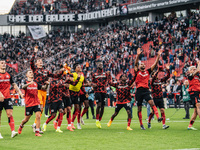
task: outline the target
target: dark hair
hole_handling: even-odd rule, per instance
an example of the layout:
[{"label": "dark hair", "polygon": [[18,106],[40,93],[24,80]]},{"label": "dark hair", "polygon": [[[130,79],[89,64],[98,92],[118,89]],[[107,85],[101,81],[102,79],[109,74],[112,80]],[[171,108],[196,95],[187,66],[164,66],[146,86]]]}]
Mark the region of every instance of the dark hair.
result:
[{"label": "dark hair", "polygon": [[0,61],[5,61],[7,60],[3,57],[4,58],[0,58]]},{"label": "dark hair", "polygon": [[120,79],[125,75],[127,74],[122,74],[119,79]]},{"label": "dark hair", "polygon": [[76,67],[80,64],[78,62],[74,64],[73,66],[74,72],[76,68]]}]

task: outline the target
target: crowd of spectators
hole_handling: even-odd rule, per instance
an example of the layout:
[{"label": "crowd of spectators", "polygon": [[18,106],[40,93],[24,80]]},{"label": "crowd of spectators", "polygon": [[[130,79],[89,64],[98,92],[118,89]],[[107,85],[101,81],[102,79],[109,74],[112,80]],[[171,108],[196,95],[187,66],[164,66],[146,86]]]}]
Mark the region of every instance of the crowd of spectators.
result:
[{"label": "crowd of spectators", "polygon": [[63,13],[61,14],[76,13],[84,13],[101,10],[113,7],[119,7],[119,5],[127,3],[134,3],[146,1],[150,1],[148,0],[53,0],[49,3],[42,0],[26,0],[28,1],[16,2],[16,3],[12,9],[11,8],[10,14],[16,15],[33,14],[58,14]]},{"label": "crowd of spectators", "polygon": [[[176,15],[172,13],[169,17],[165,17],[161,20],[153,22],[149,22],[144,25],[138,26],[140,27],[129,26],[119,21],[113,22],[105,27],[101,27],[97,30],[87,28],[76,33],[57,31],[52,31],[46,36],[48,37],[38,40],[34,40],[30,37],[28,37],[23,33],[20,32],[18,36],[14,36],[4,33],[2,40],[3,49],[0,53],[0,57],[5,57],[8,63],[17,63],[19,67],[19,73],[20,73],[29,68],[29,62],[32,55],[34,46],[38,44],[39,48],[38,57],[42,57],[44,60],[44,68],[45,68],[53,72],[59,68],[65,61],[72,69],[73,63],[78,62],[81,64],[86,77],[90,79],[90,73],[96,70],[96,63],[97,59],[103,60],[105,71],[110,70],[113,76],[117,76],[120,72],[125,72],[129,73],[129,77],[131,78],[130,70],[133,69],[135,56],[138,47],[142,47],[149,42],[153,41],[153,44],[149,45],[149,49],[144,49],[142,54],[139,60],[147,60],[155,56],[160,47],[164,49],[160,66],[170,62],[170,72],[173,74],[168,83],[164,88],[164,89],[168,94],[176,92],[179,84],[176,74],[172,73],[175,71],[180,71],[180,66],[181,62],[184,62],[183,71],[183,76],[187,72],[188,66],[196,64],[196,59],[200,57],[199,41],[200,17],[198,13],[191,13],[185,18],[176,18]],[[8,71],[15,77],[16,82],[20,85],[24,79],[23,74],[16,76],[18,74],[12,68],[8,67]],[[190,26],[195,27],[194,31],[189,29]]]}]

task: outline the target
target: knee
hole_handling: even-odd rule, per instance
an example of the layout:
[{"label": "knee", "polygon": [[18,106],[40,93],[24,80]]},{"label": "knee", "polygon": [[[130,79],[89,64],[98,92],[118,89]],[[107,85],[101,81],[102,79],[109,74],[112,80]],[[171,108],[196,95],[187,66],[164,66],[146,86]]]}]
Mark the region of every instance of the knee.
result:
[{"label": "knee", "polygon": [[12,113],[10,112],[8,113],[7,114],[8,119],[9,118],[12,117]]},{"label": "knee", "polygon": [[64,113],[63,109],[61,109],[60,108],[59,113]]},{"label": "knee", "polygon": [[37,114],[36,117],[36,119],[40,120],[40,114]]},{"label": "knee", "polygon": [[51,116],[56,117],[56,113],[52,113]]}]

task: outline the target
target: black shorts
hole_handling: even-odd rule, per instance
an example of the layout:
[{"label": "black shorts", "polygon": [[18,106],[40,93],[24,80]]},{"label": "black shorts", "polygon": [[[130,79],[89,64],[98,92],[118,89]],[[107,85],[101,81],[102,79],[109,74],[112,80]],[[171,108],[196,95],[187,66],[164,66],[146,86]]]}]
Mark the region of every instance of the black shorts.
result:
[{"label": "black shorts", "polygon": [[200,98],[199,94],[200,94],[199,92],[191,92],[190,95],[191,100],[191,104],[196,108],[196,103],[200,103]]},{"label": "black shorts", "polygon": [[137,106],[142,106],[143,100],[146,100],[148,103],[148,101],[153,99],[151,95],[151,91],[150,93],[149,89],[142,89],[138,88],[136,92],[135,97],[137,102]]},{"label": "black shorts", "polygon": [[33,115],[33,110],[35,113],[39,111],[41,112],[41,110],[40,105],[35,105],[37,106],[26,107],[25,110],[25,114],[26,116]]},{"label": "black shorts", "polygon": [[164,105],[163,98],[155,98],[153,99],[156,106],[157,107],[159,107],[159,109],[164,108]]},{"label": "black shorts", "polygon": [[5,100],[2,102],[0,102],[0,111],[2,111],[4,107],[5,110],[9,109],[13,109],[13,104],[11,98],[7,99],[3,99]]},{"label": "black shorts", "polygon": [[80,103],[82,103],[86,100],[88,100],[88,97],[87,99],[85,94],[79,96],[80,99]]},{"label": "black shorts", "polygon": [[63,109],[64,111],[64,105],[63,101],[62,101],[58,100],[60,101],[50,103],[50,110],[49,108],[50,114],[53,113],[57,113],[58,110],[59,112],[59,109]]},{"label": "black shorts", "polygon": [[105,106],[106,98],[106,93],[95,93],[95,99],[97,103],[101,102],[101,105]]},{"label": "black shorts", "polygon": [[78,95],[76,96],[71,95],[70,97],[72,105],[73,104],[79,104],[80,102],[79,96]]},{"label": "black shorts", "polygon": [[115,112],[119,112],[123,107],[127,110],[126,111],[130,110],[131,112],[131,104],[129,103],[125,103],[127,104],[116,104],[115,111]]},{"label": "black shorts", "polygon": [[71,102],[70,97],[63,96],[62,99],[64,104],[64,108],[71,107]]}]

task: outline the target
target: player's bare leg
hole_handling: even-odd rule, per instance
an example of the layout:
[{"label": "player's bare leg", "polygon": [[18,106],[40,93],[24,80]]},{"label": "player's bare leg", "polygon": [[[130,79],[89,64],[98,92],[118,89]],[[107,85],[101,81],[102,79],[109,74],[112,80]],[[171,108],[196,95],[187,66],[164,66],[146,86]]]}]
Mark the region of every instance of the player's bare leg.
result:
[{"label": "player's bare leg", "polygon": [[43,131],[40,131],[41,115],[41,112],[39,111],[35,113],[36,117],[36,122],[37,120],[36,125],[35,136],[42,136],[39,134],[43,134]]},{"label": "player's bare leg", "polygon": [[142,116],[142,106],[138,106],[138,116],[140,124],[141,129],[144,130],[145,130],[144,125],[143,127]]},{"label": "player's bare leg", "polygon": [[195,128],[191,126],[194,124],[194,123],[196,119],[197,115],[197,108],[194,108],[194,111],[191,118],[188,128],[188,130],[198,130]]},{"label": "player's bare leg", "polygon": [[20,125],[18,130],[18,134],[21,134],[22,130],[24,126],[24,124],[26,124],[29,120],[32,115],[28,115],[30,116],[25,116],[25,117],[22,121]]},{"label": "player's bare leg", "polygon": [[[1,117],[2,111],[0,111],[0,129],[1,127]],[[4,139],[3,138],[0,131],[0,139]]]},{"label": "player's bare leg", "polygon": [[75,129],[74,125],[74,121],[77,115],[78,115],[79,109],[79,104],[74,104],[74,110],[71,124],[72,125],[72,129]]},{"label": "player's bare leg", "polygon": [[160,122],[164,119],[160,117],[159,118],[159,114],[156,106],[155,105],[153,100],[149,100],[148,102],[150,105],[150,106],[152,109],[157,118],[158,122]]},{"label": "player's bare leg", "polygon": [[99,117],[101,106],[101,102],[98,102],[96,110],[96,126],[99,128],[101,128],[101,125],[99,121]]},{"label": "player's bare leg", "polygon": [[[32,124],[33,132],[35,132],[36,128],[37,121],[36,117],[33,125]],[[43,108],[43,104],[40,104],[41,114],[40,113],[40,118],[41,118],[44,106]]]},{"label": "player's bare leg", "polygon": [[197,114],[199,117],[200,119],[200,103],[196,103],[197,113]]},{"label": "player's bare leg", "polygon": [[13,110],[11,109],[7,109],[6,112],[8,118],[8,122],[10,126],[11,130],[12,134],[11,132],[11,137],[13,138],[18,135],[18,132],[15,132],[15,127],[14,120],[12,114],[13,114]]}]

